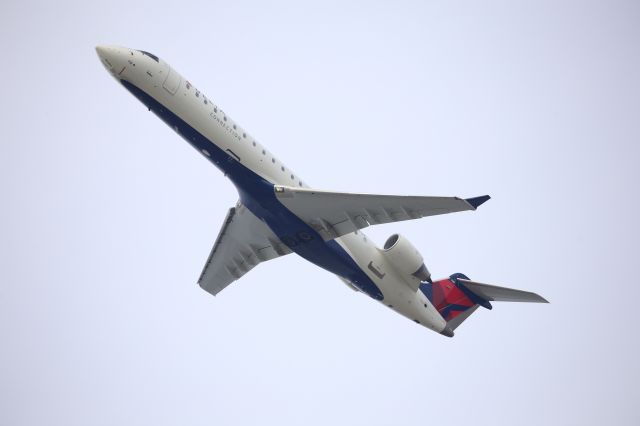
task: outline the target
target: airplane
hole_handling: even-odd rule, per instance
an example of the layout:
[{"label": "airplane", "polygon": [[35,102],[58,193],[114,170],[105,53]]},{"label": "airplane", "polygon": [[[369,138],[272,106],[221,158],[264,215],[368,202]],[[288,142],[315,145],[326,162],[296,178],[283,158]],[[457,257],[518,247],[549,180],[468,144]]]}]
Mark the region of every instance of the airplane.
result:
[{"label": "airplane", "polygon": [[334,274],[351,289],[365,294],[396,312],[429,329],[448,337],[454,337],[454,330],[479,307],[492,309],[492,301],[549,303],[535,293],[476,282],[459,273],[434,281],[419,251],[402,235],[392,234],[380,249],[361,230],[369,226],[463,211],[474,211],[491,197],[486,195],[472,198],[386,195],[336,192],[312,188],[227,115],[220,107],[167,63],[154,54],[145,51],[110,45],[98,45],[96,50],[102,64],[119,83],[229,178],[239,192],[239,200],[228,212],[198,280],[200,287],[215,296],[260,263],[293,253]]}]

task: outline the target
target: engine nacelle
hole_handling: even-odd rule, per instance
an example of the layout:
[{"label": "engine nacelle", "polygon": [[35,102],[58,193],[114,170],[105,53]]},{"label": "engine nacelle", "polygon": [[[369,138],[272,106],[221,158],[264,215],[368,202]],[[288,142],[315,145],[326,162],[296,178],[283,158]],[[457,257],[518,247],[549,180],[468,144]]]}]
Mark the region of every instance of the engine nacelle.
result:
[{"label": "engine nacelle", "polygon": [[413,245],[404,237],[398,234],[393,234],[387,240],[384,245],[384,253],[392,267],[402,274],[411,279],[417,279],[421,281],[431,281],[431,275],[424,263],[423,257]]}]

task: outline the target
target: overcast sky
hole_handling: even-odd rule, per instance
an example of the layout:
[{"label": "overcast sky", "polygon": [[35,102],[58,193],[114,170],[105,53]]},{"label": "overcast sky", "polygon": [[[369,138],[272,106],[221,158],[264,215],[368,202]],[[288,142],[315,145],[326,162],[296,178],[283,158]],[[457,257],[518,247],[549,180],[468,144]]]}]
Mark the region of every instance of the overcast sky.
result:
[{"label": "overcast sky", "polygon": [[[0,418],[1,425],[417,425],[463,423],[478,425],[639,424],[638,239],[640,108],[640,3],[636,1],[338,2],[97,2],[37,2],[8,0],[0,3],[0,36],[3,41],[0,161]],[[335,277],[293,255],[260,265],[214,298],[195,284],[227,211],[238,198],[233,187],[223,175],[121,87],[105,72],[93,48],[98,44],[117,44],[147,50],[165,59],[312,186],[342,191],[494,197],[477,211],[369,228],[368,233],[380,246],[391,233],[402,232],[419,248],[435,278],[461,271],[476,280],[535,291],[552,301],[549,305],[495,303],[493,311],[479,310],[449,339],[422,328],[363,295],[350,291]]]}]

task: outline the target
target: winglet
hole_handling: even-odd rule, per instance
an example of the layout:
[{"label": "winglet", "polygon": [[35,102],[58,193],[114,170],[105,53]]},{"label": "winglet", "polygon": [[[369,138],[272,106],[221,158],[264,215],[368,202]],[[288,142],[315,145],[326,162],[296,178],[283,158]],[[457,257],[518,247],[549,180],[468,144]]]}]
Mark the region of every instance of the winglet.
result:
[{"label": "winglet", "polygon": [[486,195],[482,196],[465,199],[465,201],[471,205],[474,209],[474,210],[487,201],[491,198],[489,195]]}]

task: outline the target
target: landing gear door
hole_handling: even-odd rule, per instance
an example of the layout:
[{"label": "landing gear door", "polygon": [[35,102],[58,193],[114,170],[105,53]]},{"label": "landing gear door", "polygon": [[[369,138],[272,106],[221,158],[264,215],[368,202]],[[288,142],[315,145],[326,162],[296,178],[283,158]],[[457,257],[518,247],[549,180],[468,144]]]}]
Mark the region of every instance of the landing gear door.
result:
[{"label": "landing gear door", "polygon": [[170,67],[167,76],[163,84],[163,88],[169,92],[170,94],[175,95],[180,85],[181,81],[181,76],[175,71]]}]

